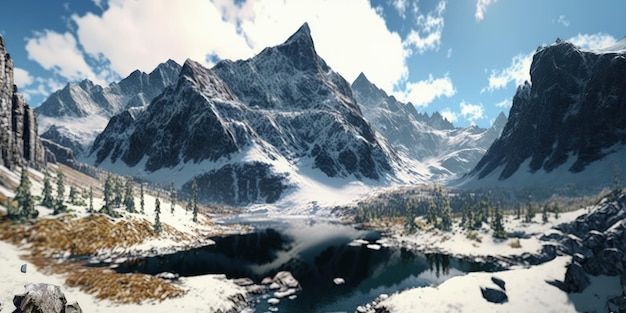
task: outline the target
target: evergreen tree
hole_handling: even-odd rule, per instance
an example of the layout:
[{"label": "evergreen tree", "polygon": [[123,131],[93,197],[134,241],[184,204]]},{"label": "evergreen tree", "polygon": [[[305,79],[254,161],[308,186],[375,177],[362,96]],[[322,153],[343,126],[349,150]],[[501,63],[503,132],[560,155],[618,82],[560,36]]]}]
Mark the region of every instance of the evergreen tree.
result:
[{"label": "evergreen tree", "polygon": [[555,203],[553,206],[552,211],[553,211],[555,215],[555,219],[558,219],[559,217],[560,210],[559,206]]},{"label": "evergreen tree", "polygon": [[124,189],[124,204],[126,208],[127,211],[131,213],[135,213],[135,206],[133,192],[133,186],[132,177],[128,176],[126,179]]},{"label": "evergreen tree", "polygon": [[494,215],[492,219],[491,227],[493,231],[493,236],[496,238],[501,238],[503,239],[507,237],[507,234],[504,228],[503,219],[503,212],[500,203],[497,203],[494,209]]},{"label": "evergreen tree", "polygon": [[39,212],[34,208],[35,202],[33,197],[30,192],[31,187],[32,185],[29,179],[28,174],[26,168],[22,168],[20,183],[15,193],[14,199],[17,203],[17,208],[13,214],[9,212],[7,217],[11,220],[16,221],[24,221],[28,219],[36,218]]},{"label": "evergreen tree", "polygon": [[162,230],[162,226],[160,222],[160,212],[161,214],[160,207],[160,202],[158,194],[157,197],[155,201],[155,216],[154,231],[158,234],[160,234]]},{"label": "evergreen tree", "polygon": [[91,185],[89,188],[88,200],[89,198],[89,204],[87,212],[90,214],[92,214],[94,213],[93,200],[93,191]]},{"label": "evergreen tree", "polygon": [[70,186],[70,188],[68,198],[69,202],[74,205],[80,205],[78,199],[78,192],[76,188],[74,186]]},{"label": "evergreen tree", "polygon": [[450,206],[450,202],[447,193],[442,193],[442,198],[440,210],[439,210],[441,218],[440,228],[445,231],[449,231],[451,229],[452,225],[452,210]]},{"label": "evergreen tree", "polygon": [[192,185],[192,203],[193,217],[192,219],[194,222],[198,222],[198,196],[197,183],[195,179],[194,178]]},{"label": "evergreen tree", "polygon": [[63,173],[61,171],[57,171],[57,194],[56,201],[53,212],[53,216],[58,214],[68,212],[67,207],[64,203],[65,194],[64,177]]},{"label": "evergreen tree", "polygon": [[113,197],[112,206],[118,208],[121,206],[123,198],[123,182],[118,178],[113,178],[112,182],[112,186],[113,190],[112,189]]},{"label": "evergreen tree", "polygon": [[144,190],[144,186],[142,182],[140,185],[140,208],[141,214],[145,214],[145,209]]},{"label": "evergreen tree", "polygon": [[464,228],[467,226],[469,213],[469,204],[466,200],[464,203],[464,206],[462,212],[462,217],[461,221],[460,226]]},{"label": "evergreen tree", "polygon": [[437,210],[435,202],[433,198],[431,198],[428,205],[425,218],[426,218],[426,222],[435,225],[436,228],[437,226]]},{"label": "evergreen tree", "polygon": [[529,203],[527,207],[527,209],[525,217],[525,222],[530,224],[535,216],[535,212],[533,206]]},{"label": "evergreen tree", "polygon": [[542,220],[543,224],[544,224],[548,223],[549,219],[548,214],[548,206],[547,204],[543,206],[542,213]]},{"label": "evergreen tree", "polygon": [[176,203],[176,191],[175,186],[173,180],[170,185],[170,195],[171,209],[171,213],[174,214],[175,207]]},{"label": "evergreen tree", "polygon": [[50,175],[48,171],[45,171],[44,174],[43,185],[42,196],[42,200],[41,205],[46,207],[49,208],[53,208],[55,203],[54,199],[52,195],[52,186],[50,180]]},{"label": "evergreen tree", "polygon": [[113,181],[113,177],[109,174],[106,179],[105,181],[103,194],[104,198],[104,204],[102,208],[101,207],[100,212],[108,215],[114,217],[119,217],[119,213],[118,215],[113,209],[113,188],[114,183]]}]

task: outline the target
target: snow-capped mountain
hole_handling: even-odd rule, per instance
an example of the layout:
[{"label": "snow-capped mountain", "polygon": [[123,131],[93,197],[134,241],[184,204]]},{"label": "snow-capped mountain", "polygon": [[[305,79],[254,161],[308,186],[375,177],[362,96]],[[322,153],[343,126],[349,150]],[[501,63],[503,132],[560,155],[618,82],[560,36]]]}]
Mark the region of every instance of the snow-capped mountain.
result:
[{"label": "snow-capped mountain", "polygon": [[185,62],[176,83],[167,88],[144,109],[127,110],[113,117],[105,129],[95,140],[90,155],[96,165],[107,169],[141,176],[158,183],[166,184],[173,180],[186,191],[190,190],[191,180],[197,179],[201,199],[236,204],[276,201],[287,189],[313,177],[322,180],[356,179],[380,182],[394,176],[394,171],[400,161],[390,147],[370,128],[354,98],[349,84],[316,54],[308,25],[304,25],[284,43],[275,47],[267,48],[251,59],[235,61],[221,61],[211,70],[191,60]]},{"label": "snow-capped mountain", "polygon": [[430,116],[425,113],[418,113],[413,104],[400,102],[394,97],[388,95],[368,80],[364,74],[360,74],[352,85],[354,95],[358,102],[365,117],[371,124],[373,128],[389,141],[392,146],[403,156],[426,164],[432,180],[445,181],[462,176],[474,168],[487,149],[499,135],[507,120],[505,115],[501,113],[490,128],[484,129],[473,126],[462,128],[456,128],[438,113],[434,113]]},{"label": "snow-capped mountain", "polygon": [[626,89],[626,52],[623,48],[626,43],[626,38],[612,48],[593,51],[582,50],[567,42],[558,40],[553,44],[538,49],[534,56],[530,71],[531,81],[519,87],[514,98],[508,121],[501,136],[493,144],[469,176],[462,182],[469,186],[488,186],[492,185],[522,187],[529,186],[562,186],[566,184],[579,184],[592,185],[612,183],[615,165],[626,168]]},{"label": "snow-capped mountain", "polygon": [[166,87],[176,81],[180,70],[181,66],[172,60],[168,61],[159,65],[149,74],[136,70],[127,77],[106,87],[95,84],[87,79],[77,83],[69,83],[62,89],[54,93],[35,109],[38,118],[41,137],[71,148],[77,156],[81,156],[85,150],[89,148],[95,138],[105,127],[109,119],[114,115],[128,108],[145,106]]}]

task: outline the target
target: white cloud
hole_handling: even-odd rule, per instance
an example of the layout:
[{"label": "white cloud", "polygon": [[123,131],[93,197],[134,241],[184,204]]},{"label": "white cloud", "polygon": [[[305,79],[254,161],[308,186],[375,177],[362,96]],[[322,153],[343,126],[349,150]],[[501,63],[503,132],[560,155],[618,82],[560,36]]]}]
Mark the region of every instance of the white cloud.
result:
[{"label": "white cloud", "polygon": [[447,74],[440,78],[433,78],[432,73],[427,80],[423,80],[416,82],[410,82],[406,83],[405,91],[398,97],[406,102],[411,102],[416,106],[421,107],[425,107],[435,99],[443,96],[447,97],[451,97],[456,94],[456,90],[451,80]]},{"label": "white cloud", "polygon": [[497,2],[497,0],[477,0],[475,15],[475,19],[479,22],[483,20],[488,6]]},{"label": "white cloud", "polygon": [[563,15],[561,15],[555,20],[553,20],[553,23],[557,23],[563,25],[565,27],[569,27],[570,23],[570,21],[566,19],[567,18]]},{"label": "white cloud", "polygon": [[[124,77],[134,70],[150,71],[160,63],[170,58],[180,63],[189,58],[210,65],[207,61],[207,56],[214,56],[220,59],[242,59],[251,57],[266,47],[282,43],[305,22],[309,22],[317,51],[332,68],[352,82],[362,71],[381,88],[391,92],[398,83],[405,81],[408,74],[406,59],[410,54],[398,33],[388,31],[384,18],[365,0],[352,0],[340,1],[320,0],[298,1],[250,0],[236,4],[229,0],[191,0],[187,1],[151,0],[125,1],[121,0],[93,1],[105,10],[101,12],[72,15],[73,27],[68,27],[68,32],[62,33],[47,30],[36,34],[26,43],[30,58],[38,62],[42,67],[69,80],[88,78],[100,84],[110,81],[114,76]],[[440,22],[429,15],[420,19],[425,34],[438,31]],[[415,43],[422,49],[430,49],[441,39],[426,37],[422,43]],[[350,23],[346,23],[346,12],[350,12]]]},{"label": "white cloud", "polygon": [[447,54],[446,56],[449,60],[452,56],[452,50],[453,52],[452,48],[450,48],[447,50]]},{"label": "white cloud", "polygon": [[33,78],[28,71],[25,70],[21,68],[15,67],[14,68],[14,82],[20,89],[25,87],[33,83]]},{"label": "white cloud", "polygon": [[35,61],[45,69],[50,70],[59,75],[69,80],[80,80],[87,78],[99,82],[98,76],[94,73],[85,60],[82,53],[78,48],[76,39],[73,35],[67,32],[62,34],[48,30],[43,31],[35,34],[35,38],[28,39],[25,48],[28,54],[28,58]]},{"label": "white cloud", "polygon": [[416,52],[420,54],[430,50],[437,50],[441,44],[442,33],[444,26],[444,21],[443,14],[446,8],[446,1],[440,1],[434,11],[430,12],[425,15],[418,15],[416,20],[417,28],[412,29],[405,41],[406,48],[416,49]]},{"label": "white cloud", "polygon": [[567,40],[579,48],[592,50],[606,48],[613,45],[618,41],[612,36],[607,34],[601,33],[594,34],[579,34],[576,36]]},{"label": "white cloud", "polygon": [[485,117],[484,114],[484,110],[482,104],[471,104],[464,101],[463,100],[460,104],[460,112],[463,117],[469,121],[473,123],[477,120],[479,119],[483,119]]},{"label": "white cloud", "polygon": [[446,108],[440,112],[441,115],[450,122],[453,123],[455,123],[458,119],[458,113],[451,111],[451,109],[450,108]]},{"label": "white cloud", "polygon": [[511,99],[508,98],[496,103],[496,107],[502,108],[503,109],[508,110],[511,108],[512,104],[512,103]]},{"label": "white cloud", "polygon": [[407,1],[405,0],[393,0],[392,3],[392,4],[396,10],[397,10],[399,15],[403,18],[407,17],[406,16],[405,12],[406,12],[407,5]]},{"label": "white cloud", "polygon": [[514,57],[513,58],[509,67],[497,71],[493,69],[488,79],[488,86],[482,89],[481,93],[488,91],[493,91],[499,89],[505,88],[508,84],[512,82],[517,86],[524,83],[524,81],[530,81],[530,67],[532,63],[533,52],[528,54],[519,54]]}]

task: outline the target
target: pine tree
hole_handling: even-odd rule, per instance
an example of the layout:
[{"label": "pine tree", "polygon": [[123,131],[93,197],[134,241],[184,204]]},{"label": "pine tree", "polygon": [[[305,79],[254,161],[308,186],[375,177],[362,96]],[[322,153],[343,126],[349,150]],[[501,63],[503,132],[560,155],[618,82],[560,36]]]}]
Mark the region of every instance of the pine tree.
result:
[{"label": "pine tree", "polygon": [[58,214],[68,212],[67,207],[64,203],[65,194],[64,177],[63,173],[61,171],[57,171],[57,191],[56,202],[54,208],[53,215],[57,215]]},{"label": "pine tree", "polygon": [[133,186],[132,177],[128,176],[126,179],[124,189],[124,204],[126,208],[127,211],[131,213],[135,213],[135,206],[133,192]]},{"label": "pine tree", "polygon": [[449,197],[448,197],[447,193],[442,193],[442,198],[440,210],[439,210],[441,218],[440,228],[445,231],[449,231],[451,229],[452,225],[452,211],[450,205]]},{"label": "pine tree", "polygon": [[44,174],[43,185],[42,196],[42,200],[41,205],[46,207],[49,208],[53,208],[55,203],[54,199],[52,195],[52,186],[50,180],[50,175],[48,171],[45,171]]},{"label": "pine tree", "polygon": [[141,214],[145,214],[145,208],[144,191],[144,187],[143,183],[141,184],[140,185],[140,210]]},{"label": "pine tree", "polygon": [[192,185],[192,203],[193,217],[192,219],[194,222],[198,222],[198,196],[197,183],[195,179],[194,178]]},{"label": "pine tree", "polygon": [[171,213],[174,214],[175,207],[176,203],[176,191],[175,186],[173,180],[170,185],[170,195],[171,209]]},{"label": "pine tree", "polygon": [[93,200],[93,191],[91,185],[89,188],[88,200],[89,198],[89,204],[87,212],[90,214],[92,214],[94,213]]},{"label": "pine tree", "polygon": [[527,207],[527,209],[525,217],[525,222],[527,223],[531,223],[534,217],[535,217],[535,213],[534,209],[530,203],[529,203]]},{"label": "pine tree", "polygon": [[79,205],[77,195],[78,197],[78,192],[74,186],[70,186],[70,188],[68,198],[69,202],[74,205]]},{"label": "pine tree", "polygon": [[502,239],[507,238],[507,234],[504,228],[503,219],[503,212],[500,203],[497,203],[494,209],[494,215],[492,219],[491,227],[493,231],[493,236],[496,238],[500,238]]},{"label": "pine tree", "polygon": [[113,209],[113,183],[114,185],[113,179],[111,175],[108,175],[105,181],[103,193],[104,197],[104,204],[102,208],[101,207],[100,212],[108,215],[114,217],[118,217],[119,215]]},{"label": "pine tree", "polygon": [[542,220],[543,224],[544,224],[548,223],[549,219],[548,214],[548,205],[544,205],[542,211]]},{"label": "pine tree", "polygon": [[161,214],[160,208],[160,204],[159,195],[157,195],[155,202],[155,216],[154,231],[158,234],[160,234],[162,230],[162,226],[160,222],[160,212]]},{"label": "pine tree", "polygon": [[14,199],[17,203],[17,209],[14,214],[8,214],[8,219],[15,221],[24,221],[28,219],[36,218],[39,212],[34,208],[35,201],[30,191],[32,185],[29,179],[26,168],[22,168],[20,183],[15,193]]},{"label": "pine tree", "polygon": [[113,178],[112,183],[113,191],[112,189],[113,195],[113,202],[112,206],[118,208],[121,206],[123,198],[123,182],[118,178]]},{"label": "pine tree", "polygon": [[555,215],[555,219],[558,219],[559,217],[560,210],[559,206],[555,203],[553,206],[552,211],[553,211]]},{"label": "pine tree", "polygon": [[425,218],[426,218],[426,222],[435,225],[436,228],[437,226],[437,210],[435,202],[433,198],[431,198],[428,205]]}]

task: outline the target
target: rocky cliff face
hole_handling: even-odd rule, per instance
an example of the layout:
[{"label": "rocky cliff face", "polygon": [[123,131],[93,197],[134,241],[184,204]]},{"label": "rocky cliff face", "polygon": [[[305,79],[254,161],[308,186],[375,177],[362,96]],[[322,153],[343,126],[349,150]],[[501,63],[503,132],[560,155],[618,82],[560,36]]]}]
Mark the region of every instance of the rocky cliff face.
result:
[{"label": "rocky cliff face", "polygon": [[7,52],[4,44],[4,40],[0,35],[0,152],[1,154],[0,163],[6,167],[11,168],[18,166],[30,165],[36,167],[41,167],[45,165],[45,151],[39,139],[37,131],[37,123],[35,112],[26,104],[22,95],[17,92],[17,88],[14,84],[13,73],[13,61]]},{"label": "rocky cliff face", "polygon": [[[542,173],[545,181],[552,180],[551,184],[565,184],[572,177],[580,177],[580,183],[598,183],[595,177],[609,181],[615,164],[622,166],[626,164],[619,155],[625,153],[626,135],[626,72],[626,49],[611,49],[600,51],[584,51],[565,41],[557,40],[554,44],[538,49],[533,58],[530,74],[532,83],[526,83],[519,87],[514,98],[508,121],[501,136],[494,143],[472,172],[472,178],[479,181],[488,176],[494,184],[524,175],[528,178],[537,173]],[[515,179],[516,184],[537,184],[533,179]],[[590,167],[594,167],[593,175],[575,175],[584,173]],[[565,179],[554,179],[558,176]]]}]

